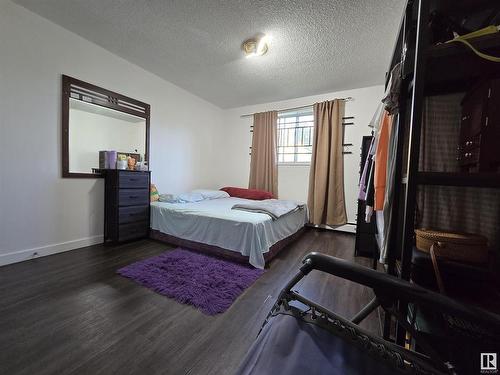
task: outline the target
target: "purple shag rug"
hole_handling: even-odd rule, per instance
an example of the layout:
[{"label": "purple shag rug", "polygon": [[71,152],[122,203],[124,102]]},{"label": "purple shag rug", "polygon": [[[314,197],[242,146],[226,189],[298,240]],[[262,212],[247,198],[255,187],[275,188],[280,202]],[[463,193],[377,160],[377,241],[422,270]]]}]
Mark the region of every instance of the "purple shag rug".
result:
[{"label": "purple shag rug", "polygon": [[258,269],[178,248],[164,253],[157,256],[134,263],[117,270],[117,273],[131,279],[144,286],[162,295],[172,298],[181,303],[193,305],[208,315],[214,315],[226,311],[241,293],[252,284],[263,274],[264,270]]}]

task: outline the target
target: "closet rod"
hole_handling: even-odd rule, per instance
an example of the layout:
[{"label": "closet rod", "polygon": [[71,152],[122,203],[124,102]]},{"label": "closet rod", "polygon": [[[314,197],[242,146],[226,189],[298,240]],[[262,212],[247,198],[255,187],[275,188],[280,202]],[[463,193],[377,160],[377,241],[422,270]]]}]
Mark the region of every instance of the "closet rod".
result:
[{"label": "closet rod", "polygon": [[[302,109],[313,106],[313,104],[309,105],[307,105],[296,107],[281,109],[280,108],[279,112],[297,110]],[[352,97],[347,97],[345,98],[341,98],[335,100],[354,101],[354,98]],[[245,114],[240,116],[240,118],[251,117],[255,114],[253,113],[251,114]]]}]

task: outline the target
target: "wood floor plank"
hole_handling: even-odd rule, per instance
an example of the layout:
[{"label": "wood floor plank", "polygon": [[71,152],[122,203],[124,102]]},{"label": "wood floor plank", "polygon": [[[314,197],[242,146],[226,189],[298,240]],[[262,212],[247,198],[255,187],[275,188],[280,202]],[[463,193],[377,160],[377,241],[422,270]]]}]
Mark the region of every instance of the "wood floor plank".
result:
[{"label": "wood floor plank", "polygon": [[[116,274],[116,270],[125,265],[171,250],[169,246],[150,239],[110,248],[99,245],[8,266],[0,267],[0,374],[218,374],[233,374],[258,333],[262,323],[282,288],[298,269],[303,257],[311,251],[318,251],[370,266],[370,259],[354,258],[354,237],[349,234],[309,229],[306,233],[274,259],[264,274],[223,314],[208,316],[192,307],[175,302]],[[300,293],[349,318],[374,296],[370,290],[350,282],[314,271],[297,288]],[[372,314],[361,326],[377,334],[380,329],[377,314]]]}]

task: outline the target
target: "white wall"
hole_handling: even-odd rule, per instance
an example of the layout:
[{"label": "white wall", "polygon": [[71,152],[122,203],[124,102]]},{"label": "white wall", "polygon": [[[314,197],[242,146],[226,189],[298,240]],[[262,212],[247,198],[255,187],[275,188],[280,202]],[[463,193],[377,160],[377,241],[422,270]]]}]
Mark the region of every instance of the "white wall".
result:
[{"label": "white wall", "polygon": [[[350,143],[354,145],[349,149],[354,153],[345,155],[344,161],[345,165],[345,191],[348,221],[355,222],[356,218],[360,155],[362,136],[371,134],[371,130],[368,125],[383,95],[383,85],[312,96],[277,102],[243,107],[228,110],[224,111],[224,136],[219,139],[220,144],[219,149],[224,150],[221,154],[219,164],[225,166],[220,175],[220,185],[248,186],[250,157],[249,150],[251,143],[250,127],[252,123],[252,117],[241,118],[240,115],[270,110],[277,110],[301,106],[332,99],[351,96],[355,99],[346,103],[346,111],[345,116],[354,116],[354,126],[345,126],[345,143]],[[309,166],[285,166],[279,166],[279,198],[307,201]]]},{"label": "white wall", "polygon": [[[61,129],[60,116],[61,74],[69,75],[151,104],[151,139],[150,162],[153,180],[161,192],[179,192],[199,187],[216,188],[224,185],[247,186],[249,170],[249,155],[251,118],[241,119],[240,114],[299,106],[338,97],[353,96],[356,101],[347,103],[346,115],[354,115],[356,125],[346,129],[346,142],[354,143],[353,154],[346,156],[346,194],[349,220],[354,222],[360,142],[362,134],[369,134],[368,123],[382,94],[380,86],[233,109],[225,111],[124,60],[94,44],[7,0],[0,0],[0,146],[3,165],[0,173],[0,265],[32,258],[35,252],[40,256],[102,242],[103,214],[103,181],[99,179],[61,179]],[[309,167],[281,166],[279,170],[280,197],[306,201]]]},{"label": "white wall", "polygon": [[6,0],[0,0],[0,145],[2,165],[0,183],[0,264],[29,259],[35,251],[40,255],[76,248],[101,241],[103,229],[103,181],[99,179],[61,179],[61,129],[60,116],[61,74],[66,74],[151,104],[151,170],[160,191],[178,192],[197,187],[214,187],[218,184],[211,167],[214,163],[206,156],[212,154],[215,135],[222,117],[222,111],[211,104],[114,55],[98,46]]}]

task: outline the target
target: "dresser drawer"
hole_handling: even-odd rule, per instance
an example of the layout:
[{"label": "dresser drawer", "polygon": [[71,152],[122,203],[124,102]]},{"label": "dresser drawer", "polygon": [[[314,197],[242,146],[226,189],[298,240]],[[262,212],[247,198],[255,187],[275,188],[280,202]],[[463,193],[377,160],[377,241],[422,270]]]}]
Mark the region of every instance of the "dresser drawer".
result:
[{"label": "dresser drawer", "polygon": [[143,221],[141,222],[136,222],[127,224],[123,224],[119,225],[118,234],[118,240],[123,241],[130,240],[138,238],[147,237],[149,233],[148,221]]},{"label": "dresser drawer", "polygon": [[149,205],[149,189],[120,189],[118,193],[119,197],[119,206]]},{"label": "dresser drawer", "polygon": [[120,207],[119,209],[118,218],[119,224],[122,224],[148,220],[149,206],[145,205],[146,206],[138,206]]},{"label": "dresser drawer", "polygon": [[119,185],[120,189],[139,189],[137,188],[144,189],[149,189],[149,174],[142,173],[138,172],[121,172],[118,177],[119,181]]}]

